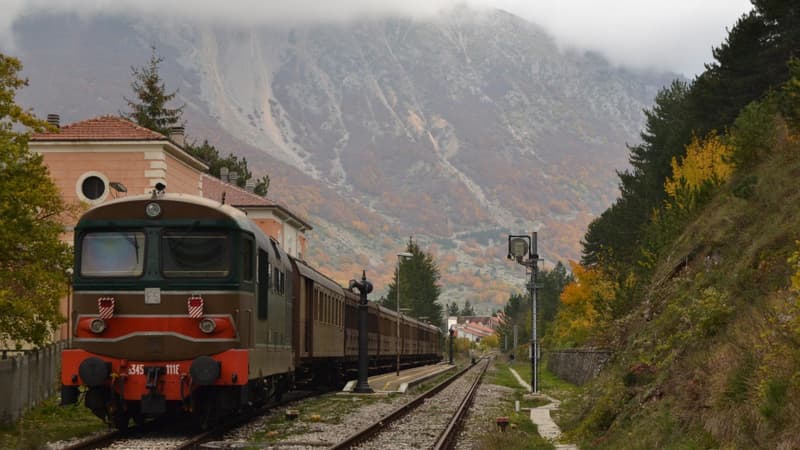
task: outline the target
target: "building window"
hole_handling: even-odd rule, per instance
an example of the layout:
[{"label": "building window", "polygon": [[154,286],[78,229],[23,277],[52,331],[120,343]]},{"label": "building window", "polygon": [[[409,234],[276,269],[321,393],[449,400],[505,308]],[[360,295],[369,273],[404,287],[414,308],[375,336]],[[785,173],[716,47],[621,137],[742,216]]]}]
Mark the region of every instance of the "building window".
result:
[{"label": "building window", "polygon": [[102,179],[96,176],[90,176],[85,178],[82,184],[81,189],[84,196],[91,200],[96,200],[102,196],[105,192],[106,186]]},{"label": "building window", "polygon": [[93,204],[100,203],[105,200],[108,195],[108,179],[102,174],[98,172],[87,172],[80,176],[76,185],[76,191],[80,200]]}]

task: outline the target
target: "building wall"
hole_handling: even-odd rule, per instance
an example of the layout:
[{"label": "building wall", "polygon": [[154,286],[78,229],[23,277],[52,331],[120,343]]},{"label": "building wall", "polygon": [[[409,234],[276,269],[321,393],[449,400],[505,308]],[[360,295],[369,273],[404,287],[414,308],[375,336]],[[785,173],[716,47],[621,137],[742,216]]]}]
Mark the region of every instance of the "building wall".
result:
[{"label": "building wall", "polygon": [[299,233],[298,238],[298,254],[301,259],[305,259],[306,252],[307,246],[307,239],[304,233]]},{"label": "building wall", "polygon": [[295,257],[298,255],[298,241],[297,237],[299,233],[298,233],[296,229],[285,223],[283,225],[283,240],[281,243],[286,252]]},{"label": "building wall", "polygon": [[111,200],[117,195],[126,195],[117,193],[108,187],[108,183],[113,181],[120,182],[127,188],[129,193],[136,192],[144,192],[148,182],[144,177],[145,170],[149,169],[149,163],[145,160],[141,151],[110,152],[104,151],[88,151],[60,152],[43,152],[43,161],[48,168],[51,176],[60,190],[65,201],[69,203],[75,203],[87,200],[80,193],[82,179],[90,175],[98,176],[106,182],[106,192],[99,198],[90,204],[96,204]]},{"label": "building wall", "polygon": [[[159,180],[159,173],[164,173],[162,182],[167,186],[167,192],[176,193],[185,193],[195,195],[202,195],[202,174],[197,170],[190,167],[170,154],[161,153],[166,156],[163,161],[155,160],[150,160],[151,168],[145,175],[149,175],[150,186],[154,186]],[[162,161],[165,167],[163,171],[159,170],[162,166]]]},{"label": "building wall", "polygon": [[282,237],[283,223],[273,218],[252,218],[253,222],[257,224],[262,231],[280,243],[282,243]]}]

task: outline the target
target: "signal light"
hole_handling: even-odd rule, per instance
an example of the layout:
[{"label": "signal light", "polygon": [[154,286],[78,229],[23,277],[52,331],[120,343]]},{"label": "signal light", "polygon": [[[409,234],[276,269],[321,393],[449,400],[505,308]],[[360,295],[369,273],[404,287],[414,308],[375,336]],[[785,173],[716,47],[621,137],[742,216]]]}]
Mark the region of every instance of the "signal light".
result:
[{"label": "signal light", "polygon": [[106,328],[106,324],[104,320],[97,318],[91,321],[90,325],[90,329],[93,333],[97,334],[101,334]]},{"label": "signal light", "polygon": [[214,332],[216,328],[216,323],[213,319],[207,318],[205,318],[200,321],[199,326],[200,330],[204,333],[206,334],[210,334]]}]

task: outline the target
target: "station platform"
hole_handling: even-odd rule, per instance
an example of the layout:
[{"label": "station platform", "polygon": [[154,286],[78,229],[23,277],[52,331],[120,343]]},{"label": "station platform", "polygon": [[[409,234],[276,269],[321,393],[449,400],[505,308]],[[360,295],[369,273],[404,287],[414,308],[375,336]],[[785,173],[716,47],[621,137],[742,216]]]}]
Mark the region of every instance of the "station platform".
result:
[{"label": "station platform", "polygon": [[[394,392],[405,393],[408,388],[423,382],[442,373],[455,369],[456,366],[445,363],[430,365],[401,370],[398,376],[396,371],[373,376],[368,378],[368,383],[375,393],[389,393]],[[352,392],[358,380],[349,380],[341,392]]]}]

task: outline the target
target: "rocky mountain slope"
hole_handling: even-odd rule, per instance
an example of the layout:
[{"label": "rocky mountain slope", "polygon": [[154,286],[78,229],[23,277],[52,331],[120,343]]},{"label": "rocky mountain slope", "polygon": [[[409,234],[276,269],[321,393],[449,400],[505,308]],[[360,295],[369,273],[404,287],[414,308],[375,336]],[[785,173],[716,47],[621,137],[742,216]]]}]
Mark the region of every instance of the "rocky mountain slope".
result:
[{"label": "rocky mountain slope", "polygon": [[12,53],[22,59],[32,87],[24,91],[21,100],[41,114],[56,112],[67,122],[124,109],[123,95],[130,95],[130,66],[145,63],[152,43],[165,58],[161,73],[185,103],[189,137],[207,138],[224,149],[247,156],[251,166],[272,176],[271,196],[306,215],[314,226],[309,259],[339,280],[347,280],[366,266],[379,287],[390,279],[396,254],[411,234],[435,254],[443,275],[444,300],[470,301],[484,308],[504,302],[511,288],[522,288],[521,268],[505,261],[505,235],[539,229],[542,255],[550,261],[579,258],[579,241],[590,219],[609,205],[616,195],[615,169],[625,166],[625,142],[635,142],[643,121],[642,111],[671,76],[636,72],[611,66],[598,55],[560,50],[541,28],[502,11],[479,12],[460,7],[427,21],[392,19],[355,22],[347,24],[235,29],[173,19],[160,21],[114,17],[33,16],[15,24],[16,47]]}]

